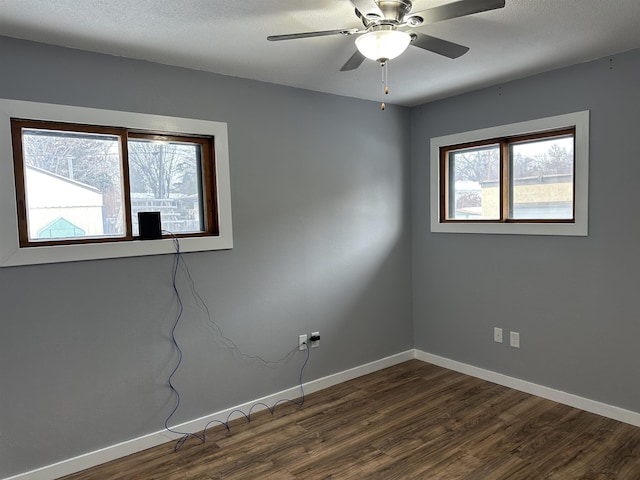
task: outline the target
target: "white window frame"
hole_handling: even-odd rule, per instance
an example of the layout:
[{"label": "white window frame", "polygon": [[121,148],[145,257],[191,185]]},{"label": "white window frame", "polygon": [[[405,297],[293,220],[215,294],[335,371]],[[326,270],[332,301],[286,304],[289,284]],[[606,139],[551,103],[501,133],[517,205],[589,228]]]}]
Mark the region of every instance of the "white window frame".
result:
[{"label": "white window frame", "polygon": [[19,246],[17,211],[10,119],[15,118],[95,125],[206,136],[214,137],[219,232],[217,236],[190,237],[180,238],[180,252],[187,252],[231,249],[233,245],[227,123],[220,122],[89,108],[0,99],[0,223],[0,267],[126,257],[166,254],[176,252],[172,238],[101,243],[27,247]]},{"label": "white window frame", "polygon": [[[535,235],[588,236],[588,191],[589,159],[589,110],[567,114],[466,132],[432,138],[430,145],[430,198],[431,232],[440,233],[510,234]],[[453,145],[482,141],[487,139],[531,134],[571,127],[575,127],[575,169],[574,173],[575,183],[575,220],[570,223],[505,223],[441,222],[440,217],[440,201],[441,197],[440,186],[440,148]]]}]

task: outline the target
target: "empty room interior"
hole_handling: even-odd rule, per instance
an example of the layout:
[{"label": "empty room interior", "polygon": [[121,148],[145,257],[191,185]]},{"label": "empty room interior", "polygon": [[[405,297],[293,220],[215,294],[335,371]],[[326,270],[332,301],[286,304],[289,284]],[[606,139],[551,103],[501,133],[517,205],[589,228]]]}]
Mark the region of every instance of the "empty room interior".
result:
[{"label": "empty room interior", "polygon": [[[634,0],[616,2],[535,0],[293,1],[88,2],[27,0],[0,4],[0,302],[0,479],[7,480],[100,479],[372,478],[393,479],[640,479],[639,224],[633,210],[638,203],[640,103],[640,5]],[[394,59],[367,57],[359,40],[390,31],[405,38],[407,48]]]}]

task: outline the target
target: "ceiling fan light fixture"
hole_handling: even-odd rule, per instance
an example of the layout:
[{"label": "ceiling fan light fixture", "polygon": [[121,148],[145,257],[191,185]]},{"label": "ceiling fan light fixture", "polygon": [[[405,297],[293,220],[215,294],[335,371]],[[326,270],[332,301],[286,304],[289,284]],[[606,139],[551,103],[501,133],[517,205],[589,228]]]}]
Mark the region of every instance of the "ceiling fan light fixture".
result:
[{"label": "ceiling fan light fixture", "polygon": [[402,54],[407,48],[412,40],[410,35],[406,32],[395,30],[380,30],[366,33],[356,38],[355,43],[358,50],[367,58],[377,61],[383,61],[395,58]]}]

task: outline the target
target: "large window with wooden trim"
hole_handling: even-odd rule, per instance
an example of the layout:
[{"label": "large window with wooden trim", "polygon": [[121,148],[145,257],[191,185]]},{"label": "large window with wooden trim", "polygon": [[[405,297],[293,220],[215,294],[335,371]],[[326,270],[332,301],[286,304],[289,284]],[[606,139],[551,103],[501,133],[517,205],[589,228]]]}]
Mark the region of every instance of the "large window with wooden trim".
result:
[{"label": "large window with wooden trim", "polygon": [[563,116],[432,139],[432,231],[470,233],[508,233],[586,235],[588,156],[588,111]]},{"label": "large window with wooden trim", "polygon": [[132,240],[140,236],[138,214],[153,212],[160,221],[160,226],[165,235],[185,236],[218,235],[215,183],[214,139],[210,137],[181,135],[143,131],[133,131],[123,128],[18,119],[11,119],[20,245],[29,246]]},{"label": "large window with wooden trim", "polygon": [[[0,99],[0,149],[5,159],[0,165],[0,219],[4,225],[0,232],[0,267],[7,266],[174,253],[174,238],[179,238],[181,252],[217,250],[232,248],[232,239],[227,125],[221,122]],[[153,241],[146,241],[149,236],[143,234],[149,222],[138,223],[139,214],[161,220],[152,224]]]},{"label": "large window with wooden trim", "polygon": [[575,127],[562,130],[487,140],[458,145],[440,147],[441,176],[440,180],[441,204],[440,221],[448,222],[574,222],[574,149]]}]

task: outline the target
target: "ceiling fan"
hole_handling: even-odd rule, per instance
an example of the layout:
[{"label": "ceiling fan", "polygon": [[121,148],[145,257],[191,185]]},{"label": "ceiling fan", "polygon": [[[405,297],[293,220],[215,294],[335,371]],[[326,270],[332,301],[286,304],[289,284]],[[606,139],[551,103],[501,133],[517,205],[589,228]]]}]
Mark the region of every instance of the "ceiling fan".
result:
[{"label": "ceiling fan", "polygon": [[[410,45],[453,59],[462,56],[470,49],[465,46],[411,30],[441,21],[505,7],[505,0],[460,0],[420,11],[413,12],[412,0],[350,0],[355,8],[355,13],[365,28],[349,28],[267,36],[267,40],[276,41],[336,35],[350,36],[356,34],[356,51],[342,67],[340,71],[348,71],[356,69],[368,58],[378,61],[384,68],[389,60],[398,56]],[[389,92],[385,85],[385,93]]]}]

